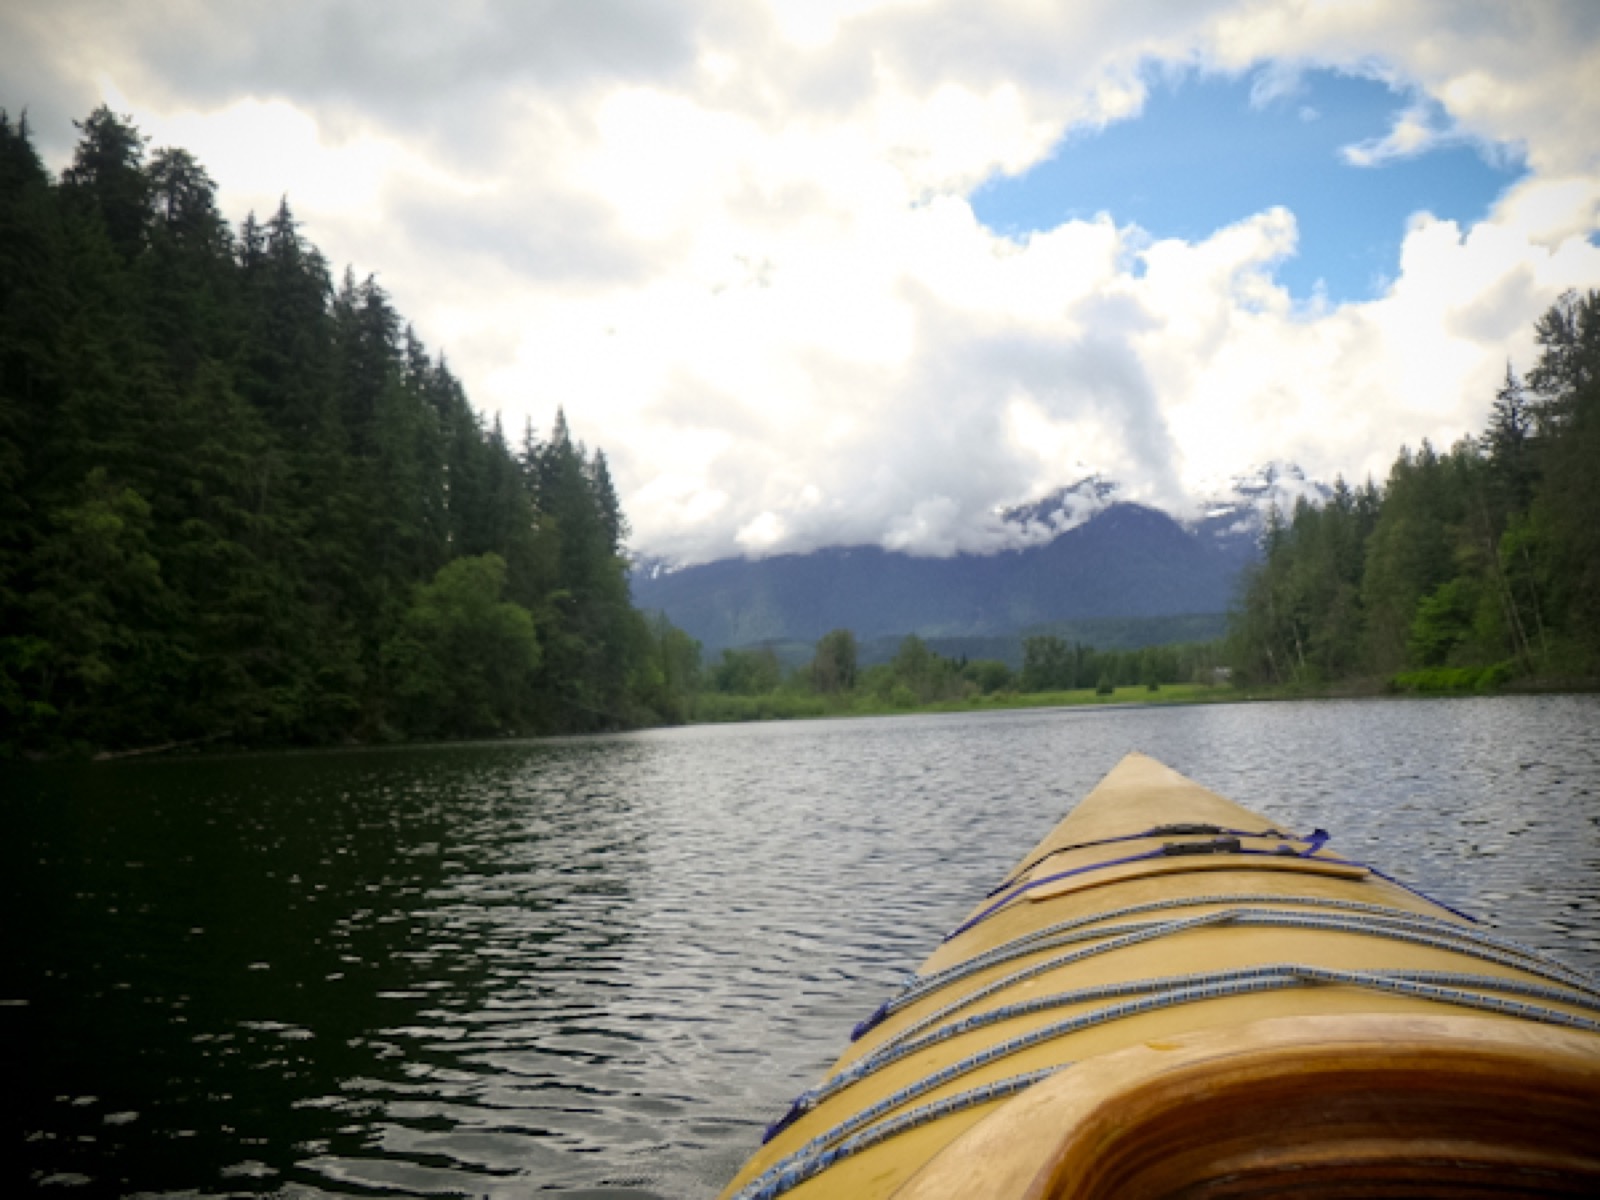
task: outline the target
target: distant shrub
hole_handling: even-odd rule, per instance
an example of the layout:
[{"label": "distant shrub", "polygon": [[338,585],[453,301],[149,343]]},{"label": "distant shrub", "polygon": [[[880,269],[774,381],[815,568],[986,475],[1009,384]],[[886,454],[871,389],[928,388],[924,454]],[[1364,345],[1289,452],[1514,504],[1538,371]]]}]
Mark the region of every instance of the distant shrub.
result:
[{"label": "distant shrub", "polygon": [[1014,682],[1013,672],[1004,662],[996,660],[977,660],[967,664],[963,671],[963,675],[977,686],[978,690],[987,695],[1010,689]]},{"label": "distant shrub", "polygon": [[740,696],[709,692],[695,697],[693,719],[698,722],[717,723],[790,719],[825,715],[830,710],[822,698],[781,693],[774,693],[758,696]]},{"label": "distant shrub", "polygon": [[1486,667],[1433,668],[1397,674],[1390,681],[1390,689],[1399,692],[1412,692],[1422,694],[1456,694],[1489,692],[1497,690],[1512,678],[1513,672],[1510,663],[1501,663]]},{"label": "distant shrub", "polygon": [[1099,679],[1095,690],[1097,695],[1111,695],[1114,691],[1114,686],[1109,676],[1103,675]]}]

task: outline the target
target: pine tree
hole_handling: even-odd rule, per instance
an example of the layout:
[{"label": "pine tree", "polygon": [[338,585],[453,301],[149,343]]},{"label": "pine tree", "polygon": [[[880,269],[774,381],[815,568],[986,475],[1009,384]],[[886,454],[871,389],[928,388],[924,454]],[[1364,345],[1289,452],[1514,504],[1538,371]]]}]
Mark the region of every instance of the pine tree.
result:
[{"label": "pine tree", "polygon": [[98,221],[109,241],[125,262],[131,262],[144,249],[150,214],[150,183],[143,166],[145,140],[128,117],[119,117],[102,104],[82,123],[75,123],[82,134],[71,166],[62,174],[62,193],[70,209],[82,218]]},{"label": "pine tree", "polygon": [[371,276],[334,290],[326,261],[301,232],[285,200],[267,223],[248,216],[235,237],[218,214],[213,181],[189,153],[162,148],[146,160],[143,136],[104,107],[88,118],[71,167],[54,183],[32,147],[26,126],[0,113],[0,619],[0,754],[78,747],[129,747],[227,735],[248,742],[324,741],[358,735],[589,728],[684,714],[699,649],[678,631],[650,626],[629,604],[622,548],[628,529],[605,458],[572,441],[563,412],[548,444],[527,432],[518,453],[496,421],[487,429],[442,358],[435,362]]},{"label": "pine tree", "polygon": [[1528,376],[1537,426],[1547,441],[1540,455],[1544,473],[1525,530],[1524,549],[1531,543],[1545,561],[1542,572],[1553,611],[1559,614],[1562,637],[1572,651],[1563,665],[1569,670],[1600,670],[1600,481],[1595,470],[1600,461],[1600,291],[1591,290],[1581,297],[1569,291],[1535,325],[1541,354]]}]

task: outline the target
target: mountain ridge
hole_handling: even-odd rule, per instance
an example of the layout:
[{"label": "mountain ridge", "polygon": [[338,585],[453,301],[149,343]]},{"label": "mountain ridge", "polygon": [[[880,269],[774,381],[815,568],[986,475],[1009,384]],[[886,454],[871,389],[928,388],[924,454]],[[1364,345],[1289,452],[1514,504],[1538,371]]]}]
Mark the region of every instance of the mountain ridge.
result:
[{"label": "mountain ridge", "polygon": [[1189,523],[1145,504],[1117,499],[1118,485],[1094,474],[1000,515],[1018,530],[1018,545],[989,554],[962,553],[943,558],[919,557],[874,546],[835,547],[755,559],[726,559],[674,569],[644,560],[633,576],[634,599],[640,608],[661,611],[710,651],[763,642],[812,642],[834,628],[850,628],[862,641],[910,634],[939,639],[1010,637],[1047,625],[1108,618],[1158,618],[1225,613],[1232,603],[1239,576],[1257,556],[1257,538],[1268,508],[1287,492],[1314,496],[1327,490],[1307,480],[1297,467],[1274,464],[1233,481],[1231,492],[1206,504]]}]

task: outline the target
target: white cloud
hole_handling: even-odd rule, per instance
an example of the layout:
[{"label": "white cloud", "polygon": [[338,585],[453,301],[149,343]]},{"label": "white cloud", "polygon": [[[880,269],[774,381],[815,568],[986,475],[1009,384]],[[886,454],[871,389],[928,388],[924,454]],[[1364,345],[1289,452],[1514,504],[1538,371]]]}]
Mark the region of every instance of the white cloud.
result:
[{"label": "white cloud", "polygon": [[[54,165],[65,161],[75,118],[106,97],[160,141],[190,147],[218,180],[230,215],[272,207],[283,192],[333,262],[377,272],[429,344],[445,350],[480,408],[544,426],[562,403],[578,435],[607,449],[641,550],[691,560],[861,541],[941,554],[1003,544],[993,513],[1095,470],[1122,482],[1124,495],[1178,506],[1205,482],[1275,458],[1297,460],[1316,476],[1383,474],[1401,441],[1447,440],[1479,426],[1508,356],[1528,361],[1531,321],[1564,287],[1600,285],[1600,144],[1600,26],[1592,3],[1263,5],[1223,0],[1172,7],[937,0],[709,0],[678,6],[499,4],[442,7],[286,2],[266,29],[241,5],[174,0],[129,6],[64,1],[0,16],[0,76],[31,90],[0,103],[25,106]],[[1473,228],[1417,217],[1388,290],[1368,303],[1296,302],[1275,282],[1274,267],[1297,250],[1294,213],[1270,209],[1193,241],[1155,241],[1114,212],[1010,242],[979,225],[964,198],[981,179],[1027,169],[1069,129],[1094,129],[1138,113],[1151,71],[1253,71],[1257,103],[1294,94],[1303,72],[1330,66],[1380,77],[1417,100],[1384,138],[1351,149],[1351,160],[1377,164],[1455,137],[1522,147],[1533,172]]]},{"label": "white cloud", "polygon": [[1395,161],[1419,156],[1449,140],[1449,133],[1436,128],[1433,122],[1434,115],[1426,105],[1411,105],[1398,114],[1390,131],[1383,137],[1344,147],[1340,153],[1345,162],[1355,167],[1378,167]]}]

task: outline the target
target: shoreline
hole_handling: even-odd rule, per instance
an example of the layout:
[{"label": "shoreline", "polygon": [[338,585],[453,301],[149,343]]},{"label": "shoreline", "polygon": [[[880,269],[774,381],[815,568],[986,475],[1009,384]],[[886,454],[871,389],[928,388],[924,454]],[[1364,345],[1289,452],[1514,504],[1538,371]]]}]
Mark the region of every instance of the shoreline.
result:
[{"label": "shoreline", "polygon": [[[1106,697],[1089,688],[1064,692],[1012,693],[899,707],[884,703],[829,705],[815,697],[774,693],[764,696],[723,698],[749,711],[738,715],[690,719],[685,726],[731,724],[772,721],[920,715],[1061,708],[1131,708],[1233,703],[1264,703],[1299,700],[1434,699],[1521,695],[1590,694],[1600,692],[1600,678],[1536,678],[1510,681],[1493,688],[1428,691],[1397,688],[1385,678],[1366,678],[1319,685],[1279,685],[1247,688],[1228,685],[1170,684],[1153,691],[1138,685],[1119,687]],[[796,711],[762,714],[763,706],[782,708],[795,705]]]},{"label": "shoreline", "polygon": [[1600,678],[1560,678],[1538,677],[1508,681],[1491,689],[1431,691],[1397,689],[1390,680],[1367,678],[1322,685],[1284,685],[1244,688],[1231,685],[1170,684],[1153,691],[1141,685],[1122,686],[1105,696],[1089,688],[1063,692],[1005,693],[901,707],[884,702],[829,704],[820,697],[778,692],[760,696],[732,696],[708,692],[730,707],[722,716],[694,717],[679,723],[648,724],[582,734],[516,732],[444,739],[353,740],[340,743],[293,745],[257,743],[215,744],[227,734],[148,748],[25,756],[0,761],[0,766],[105,765],[181,760],[195,761],[240,756],[503,744],[514,741],[546,742],[665,729],[772,722],[1064,709],[1127,709],[1314,700],[1408,699],[1427,700],[1500,696],[1578,695],[1600,693]]}]

